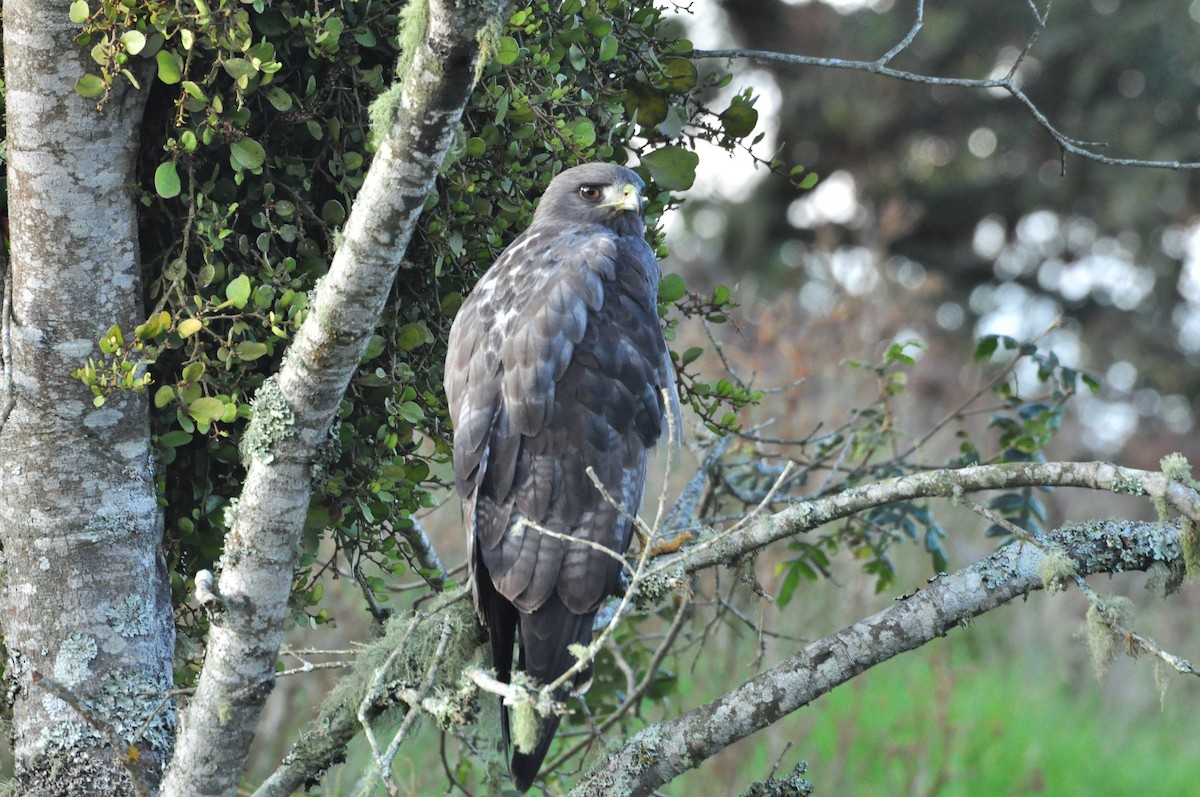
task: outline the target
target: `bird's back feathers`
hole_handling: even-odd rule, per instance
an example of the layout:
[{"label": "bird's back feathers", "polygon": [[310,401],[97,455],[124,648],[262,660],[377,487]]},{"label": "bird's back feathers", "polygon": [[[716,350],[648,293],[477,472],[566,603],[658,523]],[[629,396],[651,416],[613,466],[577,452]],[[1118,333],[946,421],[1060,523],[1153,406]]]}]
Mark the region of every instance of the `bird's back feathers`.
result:
[{"label": "bird's back feathers", "polygon": [[[605,597],[617,591],[622,563],[644,488],[647,453],[663,434],[664,389],[674,396],[673,373],[657,314],[658,263],[644,238],[591,222],[572,223],[547,212],[503,253],[462,306],[451,331],[444,382],[455,429],[454,465],[457,488],[463,499],[477,612],[489,631],[496,674],[506,682],[511,674],[513,641],[519,627],[520,668],[542,685],[554,681],[575,663],[567,647],[591,642],[593,617]],[[528,788],[543,760],[560,718],[545,718],[541,738],[534,752],[514,754],[512,768],[519,789]],[[605,500],[586,473],[589,466],[620,508]]]}]

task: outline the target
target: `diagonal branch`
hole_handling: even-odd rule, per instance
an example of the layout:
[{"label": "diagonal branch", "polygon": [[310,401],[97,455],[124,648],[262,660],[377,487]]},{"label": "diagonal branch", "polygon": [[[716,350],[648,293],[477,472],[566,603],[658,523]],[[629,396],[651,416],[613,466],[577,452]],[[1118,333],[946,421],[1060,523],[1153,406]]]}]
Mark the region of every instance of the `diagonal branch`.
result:
[{"label": "diagonal branch", "polygon": [[[576,785],[571,797],[614,794],[645,795],[733,743],[774,722],[875,665],[943,636],[960,624],[1018,597],[1043,588],[1040,563],[1048,556],[1043,548],[1020,541],[953,575],[938,577],[926,588],[876,614],[812,644],[716,700],[673,719],[645,728],[588,774]],[[1179,524],[1104,521],[1066,527],[1046,535],[1045,540],[1070,554],[1080,574],[1147,569],[1156,562],[1177,563],[1183,557]]]},{"label": "diagonal branch", "polygon": [[357,198],[329,273],[320,282],[312,308],[289,350],[282,369],[259,390],[254,403],[254,416],[244,439],[248,472],[237,508],[230,515],[218,589],[226,610],[211,623],[206,659],[195,695],[184,716],[173,759],[162,788],[163,797],[234,794],[265,699],[270,692],[304,520],[309,506],[312,462],[378,320],[422,209],[459,127],[461,115],[475,82],[480,32],[507,9],[505,0],[429,0],[425,15],[411,15],[410,24],[423,24],[423,30],[405,33],[418,41],[399,96],[396,121],[377,133],[382,140]]},{"label": "diagonal branch", "polygon": [[779,540],[807,532],[827,523],[885,504],[917,498],[940,497],[954,499],[966,493],[1029,486],[1076,487],[1149,497],[1196,522],[1200,522],[1200,496],[1192,487],[1168,478],[1161,473],[1120,467],[1108,462],[1048,462],[1044,463],[1013,463],[928,471],[858,486],[827,497],[795,503],[777,513],[762,515],[740,530],[713,535],[686,549],[679,556],[664,557],[651,573],[664,571],[681,565],[689,572],[732,562]]},{"label": "diagonal branch", "polygon": [[1068,153],[1105,165],[1182,170],[1200,169],[1200,161],[1152,160],[1108,156],[1096,150],[1105,146],[1104,142],[1089,142],[1073,138],[1060,131],[1021,88],[1018,77],[1019,68],[1048,23],[1050,4],[1041,12],[1031,0],[1029,6],[1035,21],[1035,28],[1022,51],[1005,76],[1000,78],[971,78],[935,76],[889,67],[891,60],[910,45],[924,24],[924,1],[920,0],[915,23],[904,38],[881,58],[871,61],[810,56],[751,49],[721,49],[692,51],[691,58],[748,59],[763,62],[861,71],[904,81],[936,86],[948,86],[977,89],[997,89],[1005,91],[1026,109],[1037,123],[1058,145],[1064,157]]}]

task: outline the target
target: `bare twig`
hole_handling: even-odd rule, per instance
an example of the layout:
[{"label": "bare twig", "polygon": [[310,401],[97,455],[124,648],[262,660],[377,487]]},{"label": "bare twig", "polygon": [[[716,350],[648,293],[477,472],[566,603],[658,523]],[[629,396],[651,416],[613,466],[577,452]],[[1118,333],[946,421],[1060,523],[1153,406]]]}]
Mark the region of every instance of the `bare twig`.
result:
[{"label": "bare twig", "polygon": [[999,89],[1005,91],[1024,107],[1043,130],[1058,144],[1064,159],[1067,153],[1106,165],[1179,170],[1200,170],[1200,162],[1154,160],[1114,157],[1097,152],[1105,144],[1075,139],[1061,132],[1018,85],[1017,72],[1048,22],[1050,3],[1042,13],[1031,1],[1029,5],[1035,20],[1035,28],[1018,58],[1004,77],[983,79],[935,76],[891,68],[887,64],[898,54],[910,45],[922,25],[923,3],[919,5],[917,21],[904,39],[877,61],[867,61],[811,56],[750,49],[693,50],[692,58],[739,58],[801,66],[813,66],[861,71],[905,81],[936,86],[949,86],[976,89]]},{"label": "bare twig", "polygon": [[1148,653],[1182,674],[1200,676],[1200,672],[1187,660],[1162,648],[1153,641],[1138,634],[1125,626],[1116,619],[1114,613],[1109,611],[1108,602],[1093,589],[1080,575],[1076,574],[1073,578],[1078,588],[1098,610],[1101,620],[1116,634],[1124,638],[1131,651],[1138,650]]},{"label": "bare twig", "polygon": [[411,548],[413,556],[416,560],[418,573],[433,590],[439,592],[444,591],[448,576],[431,542],[427,533],[416,517],[410,517],[411,527],[407,528],[393,528],[395,533],[403,539]]},{"label": "bare twig", "polygon": [[1200,523],[1200,496],[1188,486],[1167,478],[1162,473],[1121,467],[1105,462],[1046,462],[1042,463],[1013,463],[938,470],[907,475],[850,488],[835,494],[807,501],[798,501],[777,512],[759,517],[758,521],[732,532],[721,533],[721,546],[714,546],[711,539],[685,549],[679,556],[663,557],[655,572],[682,565],[687,572],[694,572],[748,555],[775,541],[803,533],[829,522],[895,501],[934,497],[959,498],[966,493],[1026,486],[1070,486],[1146,496],[1159,501]]},{"label": "bare twig", "polygon": [[[376,670],[357,711],[357,719],[362,728],[366,739],[371,749],[377,773],[392,797],[399,792],[391,776],[390,759],[386,759],[383,752],[380,748],[370,721],[370,714],[374,704],[380,698],[382,681],[396,659],[407,647],[407,641],[416,630],[422,618],[417,614],[410,621],[400,642],[396,644],[384,662]],[[365,794],[364,789],[369,788],[370,773],[366,773],[360,782],[355,794]]]},{"label": "bare twig", "polygon": [[[622,568],[631,574],[635,571],[625,557],[616,551],[602,544],[582,538],[576,537],[566,533],[554,531],[522,516],[511,532],[515,536],[522,532],[518,530],[522,525],[539,533],[572,544],[580,544],[609,556],[621,564]],[[590,475],[594,475],[590,466],[587,470]]]},{"label": "bare twig", "polygon": [[910,46],[923,25],[924,0],[918,0],[916,18],[914,23],[905,37],[892,48],[883,56],[875,62],[881,67],[885,66],[898,54]]},{"label": "bare twig", "polygon": [[390,765],[418,715],[424,698],[432,687],[438,668],[445,656],[453,627],[448,619],[444,619],[441,635],[436,649],[430,661],[425,677],[417,690],[402,689],[397,692],[398,696],[411,707],[403,722],[388,746],[383,758],[387,763],[390,773]]}]

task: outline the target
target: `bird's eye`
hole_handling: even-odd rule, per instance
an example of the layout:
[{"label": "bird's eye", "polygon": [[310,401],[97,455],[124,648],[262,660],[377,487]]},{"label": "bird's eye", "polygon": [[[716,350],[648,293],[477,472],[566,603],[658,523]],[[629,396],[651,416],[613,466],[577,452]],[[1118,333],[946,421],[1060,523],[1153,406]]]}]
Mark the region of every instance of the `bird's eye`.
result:
[{"label": "bird's eye", "polygon": [[579,190],[579,194],[585,201],[592,202],[598,201],[600,198],[602,193],[600,187],[595,185],[582,185]]}]

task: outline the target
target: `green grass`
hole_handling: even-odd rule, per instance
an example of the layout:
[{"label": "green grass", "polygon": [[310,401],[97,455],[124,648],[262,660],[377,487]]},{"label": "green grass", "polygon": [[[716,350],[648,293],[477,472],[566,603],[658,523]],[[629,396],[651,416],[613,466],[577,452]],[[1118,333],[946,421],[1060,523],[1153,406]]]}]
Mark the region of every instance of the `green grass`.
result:
[{"label": "green grass", "polygon": [[[786,773],[799,759],[806,759],[817,795],[920,795],[927,797],[989,797],[1029,795],[1190,797],[1200,793],[1200,757],[1196,756],[1189,710],[1196,706],[1197,690],[1188,679],[1174,678],[1163,711],[1131,711],[1111,703],[1088,670],[1065,679],[1028,655],[971,651],[973,630],[960,631],[921,650],[879,666],[780,723],[737,745],[731,752],[676,780],[665,790],[668,794],[693,797],[739,794],[749,782],[766,777],[787,740],[794,744],[779,768]],[[1145,661],[1124,669],[1124,677],[1152,680],[1152,665]],[[698,701],[703,673],[684,685]]]}]

